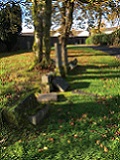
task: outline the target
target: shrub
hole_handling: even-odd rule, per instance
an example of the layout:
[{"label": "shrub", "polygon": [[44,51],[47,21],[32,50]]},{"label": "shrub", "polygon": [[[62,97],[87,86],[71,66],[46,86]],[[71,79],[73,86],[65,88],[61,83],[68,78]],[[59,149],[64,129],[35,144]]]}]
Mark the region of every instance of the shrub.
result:
[{"label": "shrub", "polygon": [[116,46],[120,46],[120,29],[119,29],[115,31],[109,36],[111,37],[110,40],[110,44]]},{"label": "shrub", "polygon": [[85,42],[87,44],[93,44],[93,37],[91,36],[87,38]]},{"label": "shrub", "polygon": [[102,45],[108,45],[109,43],[109,36],[106,34],[98,34],[94,36],[93,39],[93,43],[99,45],[97,44]]},{"label": "shrub", "polygon": [[111,42],[109,36],[110,38],[110,35],[104,34],[97,34],[93,36],[90,36],[90,37],[86,39],[86,44],[90,44],[101,45],[109,45]]},{"label": "shrub", "polygon": [[98,45],[100,44],[101,39],[101,35],[99,34],[97,34],[93,36],[93,44]]}]

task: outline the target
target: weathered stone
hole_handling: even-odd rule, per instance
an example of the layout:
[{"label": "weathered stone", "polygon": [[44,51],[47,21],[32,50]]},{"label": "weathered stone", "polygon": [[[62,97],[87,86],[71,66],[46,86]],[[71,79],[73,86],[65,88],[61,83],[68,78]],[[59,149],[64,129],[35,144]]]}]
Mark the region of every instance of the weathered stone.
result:
[{"label": "weathered stone", "polygon": [[73,70],[77,65],[77,61],[78,63],[77,59],[72,60],[74,61],[69,62],[68,66],[70,70]]},{"label": "weathered stone", "polygon": [[52,85],[50,84],[41,84],[41,93],[50,93],[53,89]]},{"label": "weathered stone", "polygon": [[28,120],[34,125],[35,125],[39,124],[44,117],[45,117],[48,112],[49,108],[47,105],[46,107],[45,107],[37,112],[35,115],[29,116],[28,115]]},{"label": "weathered stone", "polygon": [[67,90],[69,86],[69,84],[61,77],[58,76],[54,78],[52,82],[55,87],[59,89],[59,91],[63,92]]},{"label": "weathered stone", "polygon": [[41,80],[42,83],[45,84],[51,83],[54,76],[54,73],[53,72],[49,72],[49,73],[42,75]]},{"label": "weathered stone", "polygon": [[77,66],[77,65],[70,63],[69,65],[69,69],[72,70]]},{"label": "weathered stone", "polygon": [[57,101],[57,93],[48,93],[44,94],[40,94],[37,96],[37,100],[40,102],[48,102]]},{"label": "weathered stone", "polygon": [[[16,126],[22,125],[24,122],[24,125],[27,125],[28,124],[28,116],[29,118],[30,122],[34,124],[38,124],[44,117],[47,112],[48,109],[43,104],[39,102],[37,98],[39,93],[29,93],[31,94],[27,95],[25,99],[21,101],[18,105],[15,106],[17,107],[7,107],[3,110],[2,114],[5,120],[10,123],[15,125]],[[29,117],[31,114],[35,114],[31,117]]]}]

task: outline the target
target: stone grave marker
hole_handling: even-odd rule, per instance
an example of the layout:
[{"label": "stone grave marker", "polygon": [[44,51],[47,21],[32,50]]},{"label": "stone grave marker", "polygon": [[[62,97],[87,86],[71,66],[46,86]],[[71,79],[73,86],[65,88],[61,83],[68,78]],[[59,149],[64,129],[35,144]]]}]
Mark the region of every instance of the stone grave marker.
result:
[{"label": "stone grave marker", "polygon": [[69,85],[62,77],[58,76],[56,76],[53,80],[52,82],[55,87],[59,89],[59,91],[63,92],[67,90],[69,86]]},{"label": "stone grave marker", "polygon": [[41,93],[45,94],[43,93],[49,93],[53,90],[53,86],[49,83],[50,84],[41,84]]},{"label": "stone grave marker", "polygon": [[49,73],[42,75],[41,80],[41,82],[47,84],[47,83],[51,83],[54,76],[54,72],[49,72]]},{"label": "stone grave marker", "polygon": [[37,97],[38,102],[50,102],[57,101],[58,97],[57,98],[57,93],[53,92],[50,93],[43,94],[39,94]]},{"label": "stone grave marker", "polygon": [[70,70],[72,70],[76,67],[78,62],[77,59],[73,59],[75,60],[69,62],[68,66]]},{"label": "stone grave marker", "polygon": [[36,125],[40,123],[41,121],[45,116],[48,112],[49,108],[47,105],[46,107],[45,107],[37,112],[36,114],[29,116],[28,117],[29,121],[34,125]]},{"label": "stone grave marker", "polygon": [[49,72],[49,73],[42,75],[41,80],[41,92],[44,93],[50,93],[53,89],[52,82],[53,76],[54,78],[54,73],[53,72]]}]

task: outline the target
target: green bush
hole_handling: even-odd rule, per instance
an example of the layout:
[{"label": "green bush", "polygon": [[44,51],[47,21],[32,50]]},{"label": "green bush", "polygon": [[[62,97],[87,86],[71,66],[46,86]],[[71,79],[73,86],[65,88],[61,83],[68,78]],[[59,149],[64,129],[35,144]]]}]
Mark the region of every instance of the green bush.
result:
[{"label": "green bush", "polygon": [[86,39],[86,44],[90,44],[101,45],[107,45],[111,44],[111,38],[110,37],[112,36],[105,34],[97,34],[93,36],[90,36],[90,37]]},{"label": "green bush", "polygon": [[110,45],[119,46],[120,46],[120,29],[119,29],[115,31],[111,34],[110,35]]},{"label": "green bush", "polygon": [[93,36],[93,44],[98,45],[100,44],[101,39],[101,35],[99,34],[97,34]]},{"label": "green bush", "polygon": [[93,44],[93,37],[91,36],[87,38],[85,43],[88,44]]},{"label": "green bush", "polygon": [[96,34],[98,35],[94,35],[93,38],[93,44],[100,45],[108,45],[109,43],[109,36],[106,34]]}]

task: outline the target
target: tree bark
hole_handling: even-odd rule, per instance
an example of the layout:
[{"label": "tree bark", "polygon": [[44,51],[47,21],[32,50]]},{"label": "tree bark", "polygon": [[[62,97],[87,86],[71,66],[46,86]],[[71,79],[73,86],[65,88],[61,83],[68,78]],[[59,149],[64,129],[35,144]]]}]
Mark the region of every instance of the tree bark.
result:
[{"label": "tree bark", "polygon": [[44,48],[46,60],[48,62],[50,59],[50,52],[51,48],[50,39],[50,34],[51,20],[52,5],[52,1],[50,0],[45,0],[45,4],[46,2],[45,7],[44,22]]},{"label": "tree bark", "polygon": [[41,67],[43,68],[47,68],[49,64],[50,60],[50,47],[51,49],[50,42],[50,34],[51,20],[51,16],[52,0],[44,0],[36,1],[38,0],[33,0],[33,11],[34,27],[35,29],[34,34],[34,38],[33,51],[35,52],[37,59],[40,64]]},{"label": "tree bark", "polygon": [[103,10],[99,9],[99,13],[98,22],[98,33],[101,33],[101,28],[102,16],[102,11]]},{"label": "tree bark", "polygon": [[41,62],[43,53],[43,45],[42,47],[43,39],[43,17],[42,19],[43,13],[41,12],[39,12],[38,4],[37,0],[33,0],[33,11],[34,27],[35,29],[34,34],[34,38],[33,51],[35,52],[38,62]]},{"label": "tree bark", "polygon": [[62,62],[64,75],[66,75],[68,72],[68,62],[67,47],[67,42],[69,35],[72,23],[73,18],[72,16],[73,14],[74,2],[69,1],[65,0],[64,2],[63,0],[62,6],[63,4],[61,12],[62,19],[61,22],[61,28],[60,32],[61,34],[59,38],[59,42],[61,45],[61,46]]}]

